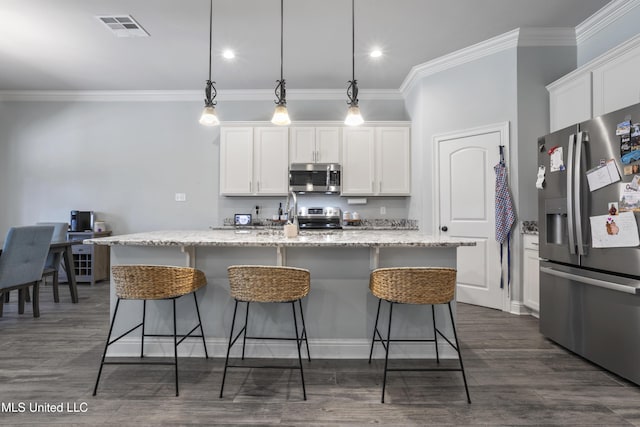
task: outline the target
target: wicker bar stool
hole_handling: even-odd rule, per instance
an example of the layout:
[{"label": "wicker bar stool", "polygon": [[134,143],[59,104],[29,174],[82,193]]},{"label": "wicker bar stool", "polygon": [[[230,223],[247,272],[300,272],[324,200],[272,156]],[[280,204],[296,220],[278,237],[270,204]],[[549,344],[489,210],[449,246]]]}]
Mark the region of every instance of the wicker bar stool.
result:
[{"label": "wicker bar stool", "polygon": [[[229,266],[228,271],[231,297],[235,299],[234,310],[220,393],[220,398],[223,398],[224,385],[228,368],[263,368],[296,369],[289,366],[257,365],[236,365],[228,363],[231,348],[242,335],[242,360],[244,360],[246,339],[271,340],[295,340],[298,354],[298,359],[302,385],[303,397],[306,401],[306,393],[302,363],[301,346],[305,343],[308,361],[311,361],[301,300],[310,292],[310,272],[305,269],[290,267],[245,265]],[[250,302],[265,303],[290,303],[292,308],[295,338],[281,337],[261,337],[247,336],[247,327]],[[235,321],[239,302],[246,302],[245,323],[238,333],[234,336]],[[298,302],[302,327],[301,333],[299,333],[295,302]]]},{"label": "wicker bar stool", "polygon": [[[112,267],[112,274],[116,290],[117,300],[94,389],[93,393],[95,397],[103,367],[107,364],[140,364],[173,365],[175,370],[175,380],[176,396],[179,396],[178,381],[178,365],[177,348],[187,337],[202,338],[206,359],[208,355],[195,291],[207,285],[205,274],[201,271],[193,268],[168,266],[136,265],[120,265]],[[105,357],[109,346],[140,327],[142,328],[140,358],[144,358],[144,337],[172,337],[174,350],[173,362],[145,362],[141,361],[121,362],[106,362]],[[148,334],[145,330],[146,300],[171,300],[173,309],[173,334]],[[111,337],[121,300],[143,300],[142,321],[112,341]],[[192,294],[194,298],[198,324],[186,334],[177,334],[176,315],[176,299],[187,294]],[[198,328],[201,334],[193,335]]]},{"label": "wicker bar stool", "polygon": [[[384,403],[387,372],[392,371],[461,371],[468,403],[471,403],[468,387],[451,307],[451,302],[454,298],[456,282],[456,270],[451,268],[407,267],[397,268],[380,268],[373,271],[370,276],[370,289],[373,295],[379,299],[369,360],[370,364],[375,342],[381,342],[385,351],[385,360],[381,402]],[[458,352],[459,368],[392,368],[388,368],[388,357],[391,342],[434,342],[436,350],[436,360],[439,364],[438,344],[437,337],[439,335]],[[391,339],[391,327],[393,308],[395,303],[406,304],[427,304],[431,306],[434,334],[434,339]],[[455,343],[451,342],[437,327],[434,306],[438,304],[447,304],[451,320]],[[387,335],[385,340],[377,329],[382,299],[389,303],[389,314]]]}]

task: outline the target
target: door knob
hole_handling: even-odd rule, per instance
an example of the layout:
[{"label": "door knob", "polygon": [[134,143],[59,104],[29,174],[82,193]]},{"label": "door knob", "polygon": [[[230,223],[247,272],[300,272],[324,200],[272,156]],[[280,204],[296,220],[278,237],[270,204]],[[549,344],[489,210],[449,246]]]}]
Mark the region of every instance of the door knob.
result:
[{"label": "door knob", "polygon": [[441,231],[445,232],[448,231],[448,227],[446,226],[442,226],[441,229]]}]

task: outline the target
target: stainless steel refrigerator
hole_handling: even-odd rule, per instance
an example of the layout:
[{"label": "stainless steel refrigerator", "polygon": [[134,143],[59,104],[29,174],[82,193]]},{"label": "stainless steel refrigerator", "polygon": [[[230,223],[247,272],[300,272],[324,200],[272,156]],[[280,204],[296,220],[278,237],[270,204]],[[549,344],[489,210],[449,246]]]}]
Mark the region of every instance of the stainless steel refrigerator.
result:
[{"label": "stainless steel refrigerator", "polygon": [[[640,161],[640,126],[636,128],[632,124],[640,123],[640,103],[558,131],[538,139],[538,166],[545,166],[545,181],[543,187],[539,191],[540,305],[540,332],[557,343],[595,363],[640,385],[640,246],[614,247],[594,247],[591,218],[631,211],[634,216],[625,213],[627,219],[631,217],[637,225],[640,212],[634,210],[634,187],[640,177],[635,179]],[[603,167],[617,168],[620,180],[599,188],[587,179],[587,174],[597,173]],[[626,227],[625,233],[638,233],[633,227]],[[620,237],[632,241],[634,236],[628,234]],[[617,216],[613,215],[606,222],[615,222]],[[626,135],[625,123],[631,125]]]}]

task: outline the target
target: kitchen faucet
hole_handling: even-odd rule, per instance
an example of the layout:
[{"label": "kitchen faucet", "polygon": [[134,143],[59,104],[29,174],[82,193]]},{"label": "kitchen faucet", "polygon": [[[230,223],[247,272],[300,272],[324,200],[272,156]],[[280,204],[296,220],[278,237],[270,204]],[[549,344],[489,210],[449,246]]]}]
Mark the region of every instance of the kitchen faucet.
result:
[{"label": "kitchen faucet", "polygon": [[[287,212],[288,223],[292,223],[293,224],[298,225],[298,212],[297,197],[296,193],[291,189],[289,193],[288,193],[285,207],[285,211]],[[293,199],[293,216],[291,213],[290,199]]]}]

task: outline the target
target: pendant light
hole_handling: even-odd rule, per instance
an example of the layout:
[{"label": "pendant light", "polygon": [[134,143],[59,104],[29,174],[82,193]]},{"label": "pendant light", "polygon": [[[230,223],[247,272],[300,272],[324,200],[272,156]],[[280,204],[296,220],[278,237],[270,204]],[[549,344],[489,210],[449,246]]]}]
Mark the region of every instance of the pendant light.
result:
[{"label": "pendant light", "polygon": [[357,81],[355,78],[355,0],[352,0],[352,79],[349,83],[347,94],[349,101],[347,102],[349,106],[346,118],[344,124],[350,126],[354,126],[361,125],[364,121],[361,115],[358,103],[358,90]]},{"label": "pendant light", "polygon": [[212,59],[212,4],[213,0],[210,0],[210,22],[209,55],[209,77],[206,82],[205,95],[205,106],[199,121],[200,124],[208,126],[216,126],[220,124],[215,107],[216,103],[215,99],[217,92],[211,79]]},{"label": "pendant light", "polygon": [[281,73],[280,80],[277,80],[277,85],[275,89],[275,94],[277,98],[276,102],[276,107],[271,122],[276,125],[288,125],[291,123],[286,106],[286,97],[285,80],[283,76],[283,0],[281,0]]}]

